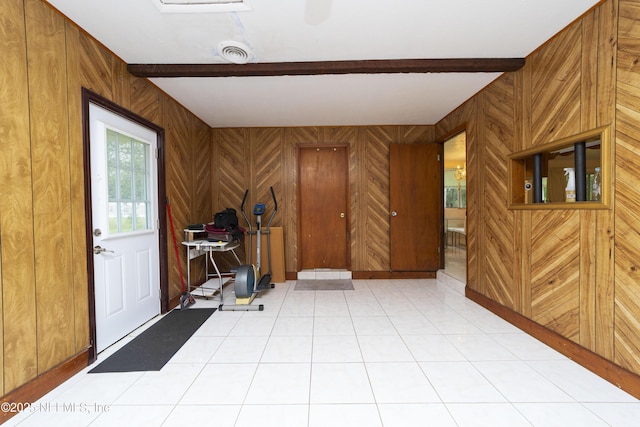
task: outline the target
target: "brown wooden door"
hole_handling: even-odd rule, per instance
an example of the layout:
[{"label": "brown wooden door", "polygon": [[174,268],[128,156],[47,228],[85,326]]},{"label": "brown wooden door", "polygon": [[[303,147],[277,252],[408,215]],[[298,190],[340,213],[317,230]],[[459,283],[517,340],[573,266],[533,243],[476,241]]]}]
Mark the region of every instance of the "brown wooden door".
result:
[{"label": "brown wooden door", "polygon": [[443,207],[440,144],[390,144],[390,244],[391,266],[392,271],[437,271],[440,266],[440,241]]},{"label": "brown wooden door", "polygon": [[298,225],[298,251],[299,269],[324,268],[341,269],[350,268],[348,242],[348,151],[346,146],[321,146],[298,146]]}]

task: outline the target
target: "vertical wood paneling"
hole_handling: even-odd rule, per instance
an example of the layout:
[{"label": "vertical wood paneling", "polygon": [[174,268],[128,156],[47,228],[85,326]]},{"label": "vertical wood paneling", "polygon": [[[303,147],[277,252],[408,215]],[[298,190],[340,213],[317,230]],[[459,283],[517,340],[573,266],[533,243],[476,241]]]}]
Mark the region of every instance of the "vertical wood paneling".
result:
[{"label": "vertical wood paneling", "polygon": [[[3,113],[0,117],[0,229],[0,282],[2,309],[0,324],[3,338],[0,342],[0,392],[6,394],[89,348],[89,311],[86,243],[81,101],[81,88],[86,87],[172,131],[165,139],[171,153],[166,156],[167,165],[176,165],[169,173],[168,194],[179,197],[175,211],[179,226],[183,226],[210,209],[210,171],[208,157],[210,129],[146,80],[134,78],[126,72],[126,65],[110,52],[40,0],[6,0],[0,7],[0,48],[4,54],[0,66],[0,92],[3,103]],[[170,298],[176,297],[180,290],[175,260],[170,257]],[[205,194],[194,199],[192,193]],[[205,159],[194,154],[204,152]]]},{"label": "vertical wood paneling", "polygon": [[36,313],[33,212],[31,203],[32,197],[32,172],[30,154],[29,115],[25,24],[23,0],[6,0],[0,8],[0,48],[5,58],[0,63],[0,98],[3,104],[0,120],[0,200],[1,265],[2,315],[0,322],[3,338],[0,342],[2,368],[0,372],[1,390],[4,394],[34,378],[37,372]]},{"label": "vertical wood paneling", "polygon": [[29,75],[29,96],[32,148],[33,181],[33,196],[34,228],[43,232],[36,232],[34,236],[35,247],[37,316],[38,372],[43,373],[65,359],[75,351],[74,339],[69,339],[67,331],[73,331],[74,320],[72,287],[68,286],[72,279],[72,250],[71,235],[69,141],[67,109],[64,19],[39,0],[26,0],[25,5],[27,20],[27,44]]},{"label": "vertical wood paneling", "polygon": [[[90,338],[90,332],[88,298],[89,290],[87,284],[87,257],[85,227],[84,168],[71,166],[70,170],[72,238],[73,252],[73,297],[75,324],[74,328],[75,336],[75,352],[79,352],[86,348]],[[81,105],[80,64],[80,32],[78,28],[67,22],[65,22],[67,50],[67,88],[68,104],[70,165],[82,165],[84,160],[82,133],[82,117],[75,113],[75,106]]]}]

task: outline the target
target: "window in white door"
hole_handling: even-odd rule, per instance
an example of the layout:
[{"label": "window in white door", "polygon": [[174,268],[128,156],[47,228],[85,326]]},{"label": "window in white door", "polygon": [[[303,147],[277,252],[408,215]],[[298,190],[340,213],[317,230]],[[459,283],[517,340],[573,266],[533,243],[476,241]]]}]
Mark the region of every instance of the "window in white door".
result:
[{"label": "window in white door", "polygon": [[110,235],[137,231],[148,230],[152,228],[150,190],[150,146],[147,142],[141,141],[111,129],[107,129],[107,159],[108,181],[108,218]]}]

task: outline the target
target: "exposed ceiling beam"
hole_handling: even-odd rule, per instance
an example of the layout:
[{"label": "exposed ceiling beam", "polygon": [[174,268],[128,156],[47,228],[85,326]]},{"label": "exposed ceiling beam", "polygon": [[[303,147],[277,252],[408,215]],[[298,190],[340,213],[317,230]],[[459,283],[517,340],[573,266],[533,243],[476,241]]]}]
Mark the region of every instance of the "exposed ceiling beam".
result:
[{"label": "exposed ceiling beam", "polygon": [[362,60],[340,61],[262,63],[232,64],[127,64],[128,71],[135,76],[152,78],[161,77],[230,77],[302,75],[341,74],[378,74],[401,73],[453,73],[502,72],[515,71],[523,67],[525,63],[525,58],[461,58],[459,59],[412,59],[390,60]]}]

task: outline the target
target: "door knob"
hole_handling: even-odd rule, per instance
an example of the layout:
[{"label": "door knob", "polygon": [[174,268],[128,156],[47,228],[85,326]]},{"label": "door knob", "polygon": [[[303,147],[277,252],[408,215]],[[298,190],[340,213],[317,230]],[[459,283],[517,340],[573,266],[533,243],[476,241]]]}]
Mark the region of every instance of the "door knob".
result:
[{"label": "door knob", "polygon": [[392,217],[396,217],[398,215],[396,211],[392,211],[391,214]]},{"label": "door knob", "polygon": [[340,213],[340,218],[344,218],[345,217],[345,213],[343,212]]},{"label": "door knob", "polygon": [[101,253],[106,252],[115,253],[111,250],[108,250],[99,246],[95,246],[93,249],[94,254],[99,254]]}]

